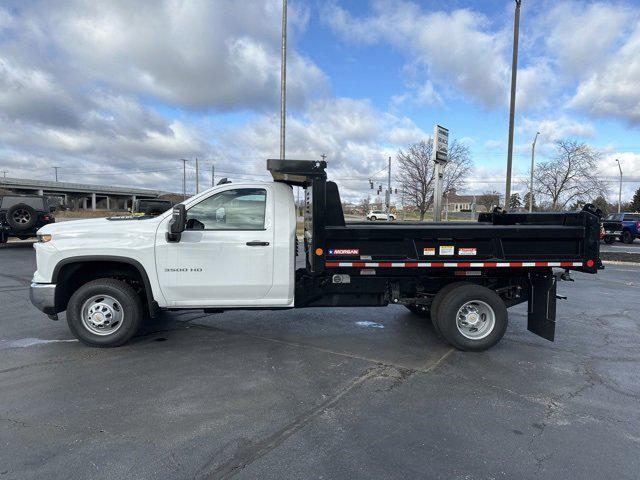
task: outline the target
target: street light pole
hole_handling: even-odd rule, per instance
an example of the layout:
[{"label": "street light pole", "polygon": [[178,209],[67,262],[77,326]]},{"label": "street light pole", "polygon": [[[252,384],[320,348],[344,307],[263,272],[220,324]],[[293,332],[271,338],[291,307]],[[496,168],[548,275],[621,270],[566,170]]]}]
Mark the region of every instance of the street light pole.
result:
[{"label": "street light pole", "polygon": [[530,190],[529,195],[530,193],[529,204],[529,212],[531,213],[533,210],[533,193],[534,171],[534,162],[535,148],[536,142],[540,132],[537,132],[535,136],[534,140],[532,144],[531,165],[530,180]]},{"label": "street light pole", "polygon": [[623,173],[621,167],[621,165],[619,159],[615,159],[618,165],[620,174],[619,193],[618,209],[618,213],[622,212],[621,211],[621,201],[622,187]]},{"label": "street light pole", "polygon": [[281,36],[282,34],[281,55],[281,94],[280,117],[280,159],[285,160],[285,137],[286,115],[286,53],[287,31],[287,0],[282,0],[282,29]]},{"label": "street light pole", "polygon": [[58,182],[58,169],[61,167],[55,166],[51,168],[53,168],[54,169],[55,173],[55,181]]},{"label": "street light pole", "polygon": [[510,109],[509,118],[508,156],[507,161],[506,186],[505,193],[505,208],[508,209],[508,203],[510,199],[511,191],[512,162],[513,152],[514,121],[515,109],[516,85],[517,70],[518,50],[519,24],[521,0],[515,0],[516,5],[515,9],[514,28],[513,53],[512,60],[511,85]]},{"label": "street light pole", "polygon": [[181,160],[183,163],[183,179],[182,184],[183,196],[183,200],[186,200],[186,162],[189,160],[185,159],[181,159]]},{"label": "street light pole", "polygon": [[196,171],[196,180],[195,184],[196,188],[196,194],[200,193],[199,192],[199,166],[198,157],[196,157],[196,167],[195,165]]}]

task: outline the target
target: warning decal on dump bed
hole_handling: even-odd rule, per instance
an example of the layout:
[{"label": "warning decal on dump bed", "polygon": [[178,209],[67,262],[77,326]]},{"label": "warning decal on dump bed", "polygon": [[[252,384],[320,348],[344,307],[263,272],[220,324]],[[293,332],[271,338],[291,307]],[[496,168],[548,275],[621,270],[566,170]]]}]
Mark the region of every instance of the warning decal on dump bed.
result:
[{"label": "warning decal on dump bed", "polygon": [[475,256],[477,253],[477,248],[472,248],[462,247],[458,249],[458,255],[463,256]]}]

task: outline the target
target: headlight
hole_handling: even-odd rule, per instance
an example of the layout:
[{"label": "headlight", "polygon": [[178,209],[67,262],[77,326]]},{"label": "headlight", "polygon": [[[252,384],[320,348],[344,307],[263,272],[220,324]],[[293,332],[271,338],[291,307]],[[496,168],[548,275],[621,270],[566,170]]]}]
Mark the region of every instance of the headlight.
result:
[{"label": "headlight", "polygon": [[37,236],[38,240],[40,243],[44,243],[48,242],[52,240],[52,235],[50,234],[40,234],[38,235]]}]

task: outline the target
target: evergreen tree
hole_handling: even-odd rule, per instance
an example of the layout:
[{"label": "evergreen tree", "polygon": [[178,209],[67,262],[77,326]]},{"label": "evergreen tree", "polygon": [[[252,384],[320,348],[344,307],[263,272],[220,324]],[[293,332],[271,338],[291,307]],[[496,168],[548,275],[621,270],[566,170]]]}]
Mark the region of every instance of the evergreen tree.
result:
[{"label": "evergreen tree", "polygon": [[635,212],[639,212],[640,210],[640,188],[638,188],[635,193],[629,206],[631,211]]},{"label": "evergreen tree", "polygon": [[509,208],[510,210],[514,210],[518,209],[522,207],[522,202],[519,193],[515,193],[511,194],[509,202]]}]

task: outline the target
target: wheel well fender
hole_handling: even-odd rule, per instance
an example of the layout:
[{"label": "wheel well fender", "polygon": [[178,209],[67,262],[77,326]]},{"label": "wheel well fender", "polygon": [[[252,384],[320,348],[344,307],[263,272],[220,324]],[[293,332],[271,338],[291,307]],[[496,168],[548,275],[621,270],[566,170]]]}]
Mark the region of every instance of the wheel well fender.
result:
[{"label": "wheel well fender", "polygon": [[81,286],[89,281],[101,278],[113,278],[120,279],[132,285],[139,293],[148,309],[150,315],[154,316],[158,308],[157,303],[154,299],[150,281],[147,272],[141,263],[131,258],[114,256],[81,256],[62,260],[55,266],[52,276],[52,283],[57,284],[56,291],[55,308],[57,312],[65,311],[72,294]]}]

